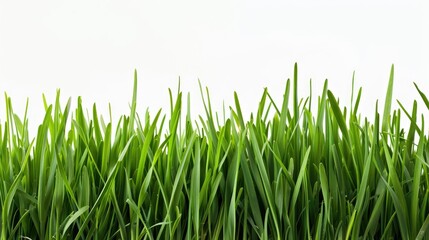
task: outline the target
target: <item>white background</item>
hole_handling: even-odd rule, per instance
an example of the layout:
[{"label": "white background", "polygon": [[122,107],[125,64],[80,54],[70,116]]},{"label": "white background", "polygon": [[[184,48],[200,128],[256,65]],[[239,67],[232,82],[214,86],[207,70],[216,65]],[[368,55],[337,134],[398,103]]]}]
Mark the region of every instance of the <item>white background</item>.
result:
[{"label": "white background", "polygon": [[[320,95],[324,79],[328,79],[330,88],[343,104],[349,106],[352,74],[356,70],[356,87],[363,87],[361,113],[372,118],[376,99],[383,101],[391,64],[395,64],[395,81],[394,96],[410,109],[413,99],[420,99],[411,82],[416,82],[425,92],[429,93],[429,5],[421,1],[360,1],[356,3],[344,3],[345,1],[137,1],[14,1],[0,0],[0,92],[7,92],[12,98],[16,112],[22,117],[26,99],[30,97],[30,127],[42,122],[43,112],[42,93],[46,94],[48,101],[53,102],[56,90],[60,87],[63,105],[70,96],[75,107],[77,96],[82,96],[85,107],[89,109],[95,101],[100,111],[106,117],[109,101],[112,105],[114,117],[128,113],[132,93],[133,71],[137,68],[139,79],[138,111],[142,116],[148,107],[153,115],[162,106],[164,114],[169,112],[168,87],[177,90],[178,79],[180,75],[183,91],[191,93],[193,115],[203,114],[198,85],[198,79],[209,88],[214,108],[221,111],[223,100],[226,106],[233,104],[233,92],[237,91],[246,116],[255,111],[264,87],[268,88],[280,105],[286,80],[293,77],[293,64],[297,61],[299,69],[299,91],[302,97],[308,97],[310,77],[312,79],[314,95]],[[4,98],[0,98],[0,120],[4,122]],[[419,113],[428,112],[424,105],[419,104]]]}]

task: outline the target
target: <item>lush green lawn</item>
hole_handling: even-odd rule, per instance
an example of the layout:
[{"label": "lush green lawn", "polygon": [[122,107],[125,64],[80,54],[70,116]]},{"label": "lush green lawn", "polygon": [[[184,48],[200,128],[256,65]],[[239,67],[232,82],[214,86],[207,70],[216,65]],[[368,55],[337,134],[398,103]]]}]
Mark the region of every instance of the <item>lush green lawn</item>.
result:
[{"label": "lush green lawn", "polygon": [[[82,107],[80,98],[75,110],[71,111],[69,102],[61,108],[58,94],[54,105],[46,105],[46,115],[34,138],[28,134],[28,120],[26,114],[21,118],[14,114],[10,99],[6,97],[6,113],[0,126],[0,169],[1,239],[119,239],[316,239],[429,239],[428,136],[415,103],[412,109],[392,109],[393,67],[386,95],[384,110],[380,106],[371,119],[360,119],[358,109],[361,90],[356,93],[351,107],[339,106],[334,94],[328,90],[327,81],[320,97],[312,96],[302,99],[297,95],[297,66],[293,81],[287,81],[283,101],[275,104],[267,90],[263,92],[258,109],[250,119],[243,119],[238,96],[224,121],[212,112],[208,92],[202,89],[206,115],[197,120],[191,119],[188,100],[181,93],[171,94],[171,112],[140,115],[136,113],[136,78],[130,113],[114,126],[99,117],[95,106],[89,114]],[[423,111],[428,111],[429,102],[423,93],[416,87],[425,104]],[[405,127],[400,120],[404,113],[410,119]],[[317,111],[310,111],[312,103],[317,105]]]}]

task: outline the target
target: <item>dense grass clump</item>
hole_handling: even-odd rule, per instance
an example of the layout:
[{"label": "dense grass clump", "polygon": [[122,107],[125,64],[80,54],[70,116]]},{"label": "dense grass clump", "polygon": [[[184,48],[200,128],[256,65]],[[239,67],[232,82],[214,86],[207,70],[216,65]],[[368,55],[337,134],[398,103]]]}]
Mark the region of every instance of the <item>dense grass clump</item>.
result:
[{"label": "dense grass clump", "polygon": [[[358,110],[361,88],[349,110],[341,107],[325,81],[324,90],[316,101],[311,97],[300,99],[297,94],[297,70],[296,64],[292,90],[288,79],[281,105],[274,102],[267,90],[263,92],[258,109],[248,120],[243,119],[237,94],[228,116],[222,121],[212,112],[208,92],[201,91],[206,114],[197,121],[191,120],[188,97],[187,112],[183,112],[181,91],[174,97],[170,91],[171,109],[168,118],[159,111],[154,116],[148,113],[141,117],[136,112],[136,78],[130,114],[122,117],[116,127],[99,118],[95,104],[90,115],[85,112],[79,99],[75,111],[71,113],[69,102],[61,108],[58,94],[54,105],[46,105],[46,114],[35,138],[29,137],[27,116],[20,118],[12,110],[11,100],[6,95],[6,121],[0,125],[0,173],[1,239],[429,239],[429,174],[429,145],[423,119],[418,125],[417,103],[409,112],[402,107],[392,112],[393,66],[386,95],[383,115],[377,109],[372,119],[361,119]],[[405,131],[400,120],[403,112],[411,119]],[[418,92],[429,109],[429,101],[417,87]],[[317,111],[310,111],[313,100],[317,106]]]}]

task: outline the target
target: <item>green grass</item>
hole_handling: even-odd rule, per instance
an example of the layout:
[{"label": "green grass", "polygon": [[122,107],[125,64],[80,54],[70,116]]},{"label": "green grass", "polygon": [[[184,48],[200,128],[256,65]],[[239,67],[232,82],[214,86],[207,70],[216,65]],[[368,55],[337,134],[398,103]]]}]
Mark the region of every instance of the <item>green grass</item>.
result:
[{"label": "green grass", "polygon": [[[267,90],[263,91],[259,105],[249,119],[244,119],[238,96],[234,94],[235,104],[229,108],[222,120],[212,110],[208,91],[200,86],[205,114],[196,121],[191,118],[189,94],[185,100],[180,90],[175,95],[170,91],[171,110],[167,115],[160,111],[153,115],[148,112],[141,116],[136,112],[137,94],[137,77],[135,77],[130,114],[121,117],[117,126],[99,116],[95,105],[90,113],[83,109],[81,98],[77,102],[77,107],[72,112],[70,99],[65,105],[59,101],[59,91],[54,105],[49,105],[44,98],[46,114],[35,138],[29,135],[27,110],[22,118],[14,113],[10,98],[5,94],[6,113],[0,126],[0,171],[1,239],[311,239],[429,239],[429,146],[423,116],[419,116],[416,103],[408,110],[399,103],[400,108],[392,110],[393,78],[394,70],[392,65],[382,116],[378,104],[372,119],[362,119],[358,109],[361,93],[360,89],[348,108],[341,105],[326,83],[320,97],[299,98],[297,89],[298,72],[296,64],[293,81],[287,80],[282,103],[275,102]],[[429,111],[429,100],[416,85],[416,90],[425,105],[423,111]],[[401,117],[404,113],[409,120],[405,127]]]}]

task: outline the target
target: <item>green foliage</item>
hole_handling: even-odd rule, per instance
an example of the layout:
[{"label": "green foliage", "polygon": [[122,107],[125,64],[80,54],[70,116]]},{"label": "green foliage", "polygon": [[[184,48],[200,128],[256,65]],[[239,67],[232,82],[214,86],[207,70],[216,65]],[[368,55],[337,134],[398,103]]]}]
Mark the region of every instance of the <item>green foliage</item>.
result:
[{"label": "green foliage", "polygon": [[[312,97],[300,99],[297,92],[298,72],[295,64],[291,97],[291,80],[287,81],[282,103],[278,106],[265,88],[256,112],[248,120],[244,120],[238,96],[234,94],[235,104],[221,123],[212,109],[208,90],[200,87],[206,116],[193,123],[190,112],[190,97],[187,98],[187,111],[183,111],[182,94],[179,89],[176,96],[170,91],[171,110],[167,116],[158,111],[154,117],[147,111],[143,117],[136,112],[137,94],[137,74],[135,78],[130,114],[121,117],[116,127],[99,116],[95,104],[90,115],[86,114],[79,97],[75,111],[71,114],[71,101],[61,108],[59,91],[53,106],[44,99],[46,115],[33,140],[29,135],[27,113],[21,118],[13,112],[10,98],[5,94],[6,114],[0,127],[0,173],[1,239],[273,239],[429,239],[429,157],[428,137],[425,133],[423,116],[419,125],[416,102],[410,112],[402,106],[392,112],[393,76],[394,70],[392,65],[385,101],[384,112],[380,118],[377,105],[373,120],[361,120],[358,110],[361,93],[359,88],[356,100],[352,98],[349,111],[342,107],[326,83],[316,103],[317,112],[311,111]],[[406,132],[400,124],[402,111],[409,118],[410,124]],[[416,84],[417,91],[428,109],[429,101]]]}]

